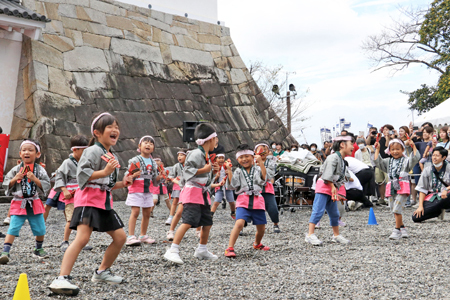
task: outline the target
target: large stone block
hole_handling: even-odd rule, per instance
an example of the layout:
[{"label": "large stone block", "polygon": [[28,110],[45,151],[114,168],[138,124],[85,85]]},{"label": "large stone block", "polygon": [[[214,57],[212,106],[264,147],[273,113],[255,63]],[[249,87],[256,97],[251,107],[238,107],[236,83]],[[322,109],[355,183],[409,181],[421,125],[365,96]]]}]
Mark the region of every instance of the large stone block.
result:
[{"label": "large stone block", "polygon": [[16,116],[13,117],[13,122],[14,126],[11,127],[10,139],[13,140],[22,140],[29,137],[30,132],[32,127],[33,127],[34,123],[26,119],[20,118]]},{"label": "large stone block", "polygon": [[206,44],[210,44],[221,45],[221,41],[219,37],[215,35],[207,34],[198,34],[198,41],[201,43]]},{"label": "large stone block", "polygon": [[200,87],[202,92],[204,96],[209,97],[220,96],[224,94],[219,84],[213,81],[206,80],[202,80],[200,83]]},{"label": "large stone block", "polygon": [[44,116],[50,119],[63,119],[69,121],[75,121],[73,106],[74,107],[69,98],[52,93],[38,90],[33,95],[36,113],[37,117],[40,118]]},{"label": "large stone block", "polygon": [[127,70],[129,75],[134,76],[144,76],[149,75],[148,71],[143,61],[135,58],[133,57],[128,57],[124,56],[123,59],[125,67]]},{"label": "large stone block", "polygon": [[118,54],[130,56],[140,59],[154,62],[163,64],[163,61],[159,47],[155,47],[148,45],[126,40],[116,39],[118,38],[113,38],[111,42],[111,50]]},{"label": "large stone block", "polygon": [[116,77],[117,85],[118,83],[117,90],[119,91],[120,95],[123,99],[154,99],[158,97],[153,87],[151,78],[141,77],[134,77],[118,75]]},{"label": "large stone block", "polygon": [[32,41],[32,59],[40,62],[46,65],[51,66],[62,69],[63,67],[63,57],[62,53],[54,48],[47,45],[41,42],[37,41]]},{"label": "large stone block", "polygon": [[108,26],[120,29],[132,31],[134,27],[130,20],[126,18],[118,16],[111,16],[107,15],[106,18],[107,24]]},{"label": "large stone block", "polygon": [[154,89],[155,89],[156,93],[158,99],[172,99],[173,97],[172,91],[171,90],[168,84],[166,83],[154,80],[155,81],[152,81]]},{"label": "large stone block", "polygon": [[99,72],[100,73],[80,72],[73,72],[74,82],[77,88],[79,89],[83,89],[89,91],[95,91],[99,89],[108,89],[109,87],[109,83],[107,74]]},{"label": "large stone block", "polygon": [[150,117],[148,113],[132,112],[116,112],[115,115],[119,122],[120,126],[121,134],[121,138],[139,138],[145,135],[149,135],[154,136],[158,133],[155,126]]},{"label": "large stone block", "polygon": [[95,48],[83,46],[84,47],[77,47],[73,50],[64,53],[64,69],[71,71],[97,71],[95,72],[104,71],[108,71],[110,70],[103,51]]},{"label": "large stone block", "polygon": [[76,9],[77,14],[77,18],[83,20],[96,23],[106,24],[106,14],[97,10],[96,10],[89,8],[77,6]]},{"label": "large stone block", "polygon": [[59,4],[58,9],[58,14],[63,17],[76,18],[77,18],[77,14],[75,5],[67,4]]},{"label": "large stone block", "polygon": [[174,98],[178,100],[192,100],[195,98],[194,97],[191,91],[187,85],[186,84],[176,83],[169,83],[168,85],[170,88],[172,92]]},{"label": "large stone block", "polygon": [[209,52],[201,51],[193,49],[189,49],[176,46],[171,46],[171,48],[172,56],[173,60],[189,63],[193,64],[197,64],[211,67],[214,66],[214,62],[210,53]]},{"label": "large stone block", "polygon": [[74,45],[72,40],[70,38],[56,35],[44,34],[43,35],[43,42],[53,47],[62,52],[64,52],[69,51],[74,49]]},{"label": "large stone block", "polygon": [[112,28],[102,24],[90,23],[89,27],[87,31],[94,34],[102,35],[111,37],[122,38],[124,37],[122,30],[116,28]]},{"label": "large stone block", "polygon": [[181,134],[179,129],[168,129],[166,130],[162,130],[162,132],[160,132],[162,138],[165,143],[165,145],[167,145],[175,147],[183,147],[184,145],[182,138],[182,134]]},{"label": "large stone block", "polygon": [[49,67],[48,72],[50,86],[49,84],[49,91],[58,94],[71,98],[78,98],[74,91],[75,86],[73,81],[72,72],[65,71],[51,67]]},{"label": "large stone block", "polygon": [[247,79],[244,73],[241,69],[231,69],[230,73],[231,75],[231,80],[233,84],[239,84],[243,83],[247,81]]},{"label": "large stone block", "polygon": [[94,0],[90,0],[90,6],[91,8],[102,12],[107,14],[114,15],[122,16],[126,16],[126,10],[111,4],[109,4],[105,2]]},{"label": "large stone block", "polygon": [[83,33],[83,41],[84,45],[89,46],[91,46],[95,48],[104,49],[109,49],[110,45],[111,39],[110,37],[106,37],[89,33]]}]

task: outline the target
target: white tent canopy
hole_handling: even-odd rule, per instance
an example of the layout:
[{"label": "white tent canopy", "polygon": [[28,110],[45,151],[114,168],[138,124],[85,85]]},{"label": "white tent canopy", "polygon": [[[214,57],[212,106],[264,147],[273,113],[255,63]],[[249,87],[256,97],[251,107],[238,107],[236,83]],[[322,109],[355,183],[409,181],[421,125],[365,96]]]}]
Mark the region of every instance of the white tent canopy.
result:
[{"label": "white tent canopy", "polygon": [[420,116],[414,121],[414,125],[419,126],[426,122],[429,122],[434,125],[432,126],[439,127],[446,125],[450,125],[450,99],[448,99],[443,102],[437,106],[425,113]]}]

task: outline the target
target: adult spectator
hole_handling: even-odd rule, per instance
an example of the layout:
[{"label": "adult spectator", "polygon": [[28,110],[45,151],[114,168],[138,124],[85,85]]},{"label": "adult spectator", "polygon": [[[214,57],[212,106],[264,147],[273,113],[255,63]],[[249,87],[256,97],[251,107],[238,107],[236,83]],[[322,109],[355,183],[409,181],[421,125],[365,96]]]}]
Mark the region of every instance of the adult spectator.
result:
[{"label": "adult spectator", "polygon": [[371,201],[366,197],[363,191],[363,188],[359,180],[355,174],[350,170],[349,169],[349,173],[353,181],[349,181],[345,183],[346,195],[347,200],[348,198],[348,206],[350,210],[356,210],[360,207],[372,207],[373,205]]},{"label": "adult spectator", "polygon": [[318,148],[317,144],[313,143],[308,147],[310,148],[310,152],[315,156],[317,160],[322,161],[322,157],[321,156],[317,149]]},{"label": "adult spectator", "polygon": [[297,144],[292,144],[291,149],[291,151],[298,151],[299,145]]},{"label": "adult spectator", "polygon": [[367,165],[359,160],[355,158],[351,157],[345,157],[345,161],[347,161],[348,165],[348,169],[354,173],[363,187],[363,191],[365,196],[370,196],[375,195],[374,174],[372,168]]},{"label": "adult spectator", "polygon": [[324,160],[331,154],[331,150],[332,142],[328,141],[325,141],[324,143],[324,147],[321,149],[322,161],[326,161]]},{"label": "adult spectator", "polygon": [[276,148],[274,152],[273,150],[273,155],[274,157],[278,157],[284,154],[285,151],[282,148],[282,143],[280,142],[276,142]]},{"label": "adult spectator", "polygon": [[[391,139],[395,138],[396,134],[392,125],[386,123],[380,130],[383,135],[379,140],[380,148],[380,154],[381,158],[386,158],[391,156],[385,153],[385,152]],[[380,198],[379,199],[378,204],[387,205],[387,203],[385,200],[385,190],[388,179],[387,173],[384,172],[377,168],[375,170],[375,180],[378,186]]]},{"label": "adult spectator", "polygon": [[[367,146],[372,145],[374,145],[376,141],[376,136],[378,132],[378,129],[375,127],[371,127],[369,130],[368,136],[366,138],[366,144]],[[372,152],[374,152],[373,150]]]},{"label": "adult spectator", "polygon": [[362,138],[358,138],[356,142],[356,145],[357,143],[359,149],[355,152],[355,158],[364,163],[370,167],[373,167],[373,165],[371,157],[371,152],[370,148],[366,147],[365,141],[366,140]]},{"label": "adult spectator", "polygon": [[415,222],[421,222],[433,218],[439,217],[443,220],[445,209],[450,209],[450,195],[447,194],[450,189],[450,164],[446,160],[448,155],[448,151],[442,147],[437,147],[433,150],[432,157],[432,165],[427,165],[424,169],[416,188],[419,193],[419,206],[413,214],[412,219]]}]

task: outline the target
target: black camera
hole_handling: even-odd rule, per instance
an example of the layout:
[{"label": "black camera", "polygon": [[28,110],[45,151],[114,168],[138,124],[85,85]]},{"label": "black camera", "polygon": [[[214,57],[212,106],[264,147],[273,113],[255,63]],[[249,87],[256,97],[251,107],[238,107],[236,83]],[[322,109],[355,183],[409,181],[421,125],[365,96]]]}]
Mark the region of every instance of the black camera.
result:
[{"label": "black camera", "polygon": [[377,131],[371,131],[371,135],[376,135],[377,133]]}]

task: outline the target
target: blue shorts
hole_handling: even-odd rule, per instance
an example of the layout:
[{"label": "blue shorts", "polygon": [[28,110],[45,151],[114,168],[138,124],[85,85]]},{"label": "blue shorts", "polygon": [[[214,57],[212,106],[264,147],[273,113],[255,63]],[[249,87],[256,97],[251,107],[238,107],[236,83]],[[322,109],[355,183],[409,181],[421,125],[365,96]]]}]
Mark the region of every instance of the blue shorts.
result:
[{"label": "blue shorts", "polygon": [[248,209],[241,207],[237,207],[236,210],[236,220],[242,219],[249,223],[252,221],[253,225],[263,225],[267,224],[265,210],[258,210]]},{"label": "blue shorts", "polygon": [[59,210],[64,211],[65,209],[65,203],[58,200],[53,200],[55,199],[48,198],[46,202],[46,205],[48,205],[52,207],[56,207],[58,211]]},{"label": "blue shorts", "polygon": [[[223,199],[224,193],[225,192],[221,189],[216,192],[215,191],[215,196],[214,201],[217,202],[221,203]],[[225,193],[225,195],[227,202],[234,202],[234,194],[232,190],[226,190]]]},{"label": "blue shorts", "polygon": [[19,233],[24,223],[27,219],[34,236],[44,236],[46,232],[46,228],[44,219],[43,214],[39,214],[35,215],[32,214],[28,215],[11,215],[11,219],[9,227],[7,234],[17,237],[19,236]]}]

